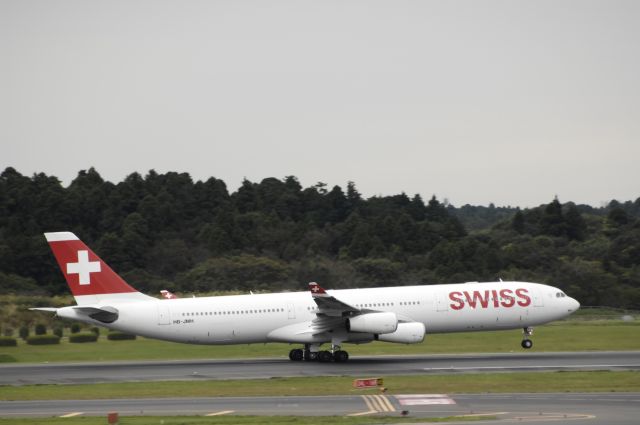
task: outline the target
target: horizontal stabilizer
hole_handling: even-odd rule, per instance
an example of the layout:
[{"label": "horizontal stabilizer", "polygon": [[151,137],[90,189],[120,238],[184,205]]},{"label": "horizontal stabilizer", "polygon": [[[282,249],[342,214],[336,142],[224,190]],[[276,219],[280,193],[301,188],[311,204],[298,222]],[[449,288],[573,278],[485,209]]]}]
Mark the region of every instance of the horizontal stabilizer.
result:
[{"label": "horizontal stabilizer", "polygon": [[72,309],[86,315],[95,320],[105,323],[111,323],[118,319],[119,313],[117,309],[113,307],[107,306],[94,307],[92,306],[77,306]]},{"label": "horizontal stabilizer", "polygon": [[55,312],[53,313],[57,312],[58,308],[46,307],[42,307],[38,308],[29,308],[29,310],[34,311],[38,311]]}]

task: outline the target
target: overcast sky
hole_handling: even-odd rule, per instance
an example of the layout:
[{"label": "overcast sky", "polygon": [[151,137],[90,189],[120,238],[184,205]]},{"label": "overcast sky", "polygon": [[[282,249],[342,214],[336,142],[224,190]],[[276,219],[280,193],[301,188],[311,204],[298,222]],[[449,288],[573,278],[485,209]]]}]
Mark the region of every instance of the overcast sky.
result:
[{"label": "overcast sky", "polygon": [[297,176],[305,188],[319,181],[344,187],[350,179],[365,196],[420,193],[425,199],[433,194],[458,206],[465,204],[532,206],[558,199],[598,206],[611,199],[634,200],[640,196],[640,0],[460,1],[238,1],[112,1],[0,0],[0,170],[10,165],[27,176],[39,171],[58,176],[66,186],[80,170],[94,166],[104,178],[117,183],[133,171],[189,172],[195,180],[218,177],[234,192],[244,177],[255,182],[267,177]]}]

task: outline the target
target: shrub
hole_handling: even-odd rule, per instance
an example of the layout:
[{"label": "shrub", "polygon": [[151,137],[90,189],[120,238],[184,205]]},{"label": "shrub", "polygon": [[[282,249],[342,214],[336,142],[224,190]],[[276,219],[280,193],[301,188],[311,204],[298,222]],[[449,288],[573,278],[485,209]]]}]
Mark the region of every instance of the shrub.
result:
[{"label": "shrub", "polygon": [[109,340],[134,340],[136,339],[136,335],[121,332],[115,331],[110,331],[107,336],[108,341]]},{"label": "shrub", "polygon": [[15,338],[7,336],[0,336],[0,346],[5,347],[13,346],[17,346],[17,341]]},{"label": "shrub", "polygon": [[76,323],[73,323],[71,326],[71,333],[74,334],[80,332],[81,329],[80,324]]},{"label": "shrub", "polygon": [[14,333],[14,330],[11,328],[4,328],[2,334],[3,336],[8,337],[12,337]]},{"label": "shrub", "polygon": [[89,330],[94,333],[99,337],[100,333],[100,331],[99,327],[93,327]]},{"label": "shrub", "polygon": [[24,340],[26,340],[29,336],[30,333],[29,328],[28,326],[21,326],[19,329],[19,336]]},{"label": "shrub", "polygon": [[44,335],[47,333],[47,329],[45,324],[36,324],[35,329],[35,335]]},{"label": "shrub", "polygon": [[53,329],[53,334],[61,338],[63,337],[64,332],[63,327],[59,326],[58,326]]},{"label": "shrub", "polygon": [[53,335],[36,335],[27,337],[26,342],[30,345],[42,345],[55,344],[59,344],[60,340],[60,337]]},{"label": "shrub", "polygon": [[96,334],[92,332],[88,331],[90,332],[81,332],[73,334],[69,337],[69,342],[72,343],[77,343],[96,342],[98,338]]}]

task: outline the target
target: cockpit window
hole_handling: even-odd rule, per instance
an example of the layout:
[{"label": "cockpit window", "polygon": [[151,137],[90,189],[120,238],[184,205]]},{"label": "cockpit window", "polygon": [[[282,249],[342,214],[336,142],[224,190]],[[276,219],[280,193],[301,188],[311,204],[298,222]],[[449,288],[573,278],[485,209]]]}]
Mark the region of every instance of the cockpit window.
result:
[{"label": "cockpit window", "polygon": [[566,297],[566,295],[562,292],[557,292],[556,295],[557,298],[564,297]]}]

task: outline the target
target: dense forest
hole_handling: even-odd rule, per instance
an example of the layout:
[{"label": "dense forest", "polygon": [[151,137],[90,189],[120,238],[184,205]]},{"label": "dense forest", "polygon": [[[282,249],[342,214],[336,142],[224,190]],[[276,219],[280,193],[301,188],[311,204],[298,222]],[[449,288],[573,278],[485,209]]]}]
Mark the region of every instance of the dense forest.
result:
[{"label": "dense forest", "polygon": [[245,180],[236,192],[230,193],[224,181],[215,178],[194,182],[187,173],[149,171],[145,177],[135,172],[116,184],[104,180],[95,169],[81,170],[67,188],[56,177],[43,174],[24,176],[11,167],[0,174],[0,289],[3,293],[53,295],[68,293],[65,282],[46,243],[43,232],[69,230],[77,234],[131,284],[144,292],[155,294],[162,288],[186,294],[229,290],[248,291],[305,290],[307,282],[314,280],[329,288],[447,283],[492,280],[526,280],[557,285],[585,304],[640,309],[640,200],[610,203],[599,208],[554,200],[535,208],[462,206],[457,208],[433,197],[426,201],[419,196],[398,195],[363,198],[354,183],[330,188],[322,183],[304,189],[295,177],[267,178],[258,183]]}]

